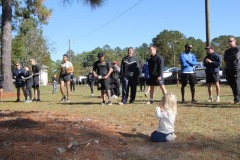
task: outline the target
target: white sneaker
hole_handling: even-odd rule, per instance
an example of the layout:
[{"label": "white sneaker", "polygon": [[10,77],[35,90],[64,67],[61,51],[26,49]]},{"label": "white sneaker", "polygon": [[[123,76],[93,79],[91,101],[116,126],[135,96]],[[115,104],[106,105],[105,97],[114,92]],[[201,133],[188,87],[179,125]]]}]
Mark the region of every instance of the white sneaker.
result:
[{"label": "white sneaker", "polygon": [[214,99],[210,98],[209,97],[208,102],[213,102],[213,100]]},{"label": "white sneaker", "polygon": [[216,100],[216,102],[220,102],[220,97],[217,97]]},{"label": "white sneaker", "polygon": [[175,140],[176,136],[173,132],[172,134],[168,134],[166,137],[167,142],[168,141],[172,141]]},{"label": "white sneaker", "polygon": [[94,96],[94,94],[91,94],[91,96]]}]

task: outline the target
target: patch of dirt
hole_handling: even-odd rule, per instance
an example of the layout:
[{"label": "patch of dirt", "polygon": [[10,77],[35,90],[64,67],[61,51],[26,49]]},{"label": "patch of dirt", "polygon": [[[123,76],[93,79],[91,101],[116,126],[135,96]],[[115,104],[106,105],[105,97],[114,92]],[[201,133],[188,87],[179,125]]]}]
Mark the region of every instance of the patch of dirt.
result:
[{"label": "patch of dirt", "polygon": [[102,122],[101,123],[91,119],[81,119],[76,116],[44,112],[29,112],[7,111],[0,111],[0,159],[12,159],[16,160],[29,159],[39,160],[56,159],[84,159],[88,160],[109,159],[127,159],[127,154],[129,150],[127,143],[121,135],[116,132],[116,127],[110,125],[106,123]]},{"label": "patch of dirt", "polygon": [[3,94],[3,98],[7,98],[16,97],[16,93],[14,92],[4,92]]}]

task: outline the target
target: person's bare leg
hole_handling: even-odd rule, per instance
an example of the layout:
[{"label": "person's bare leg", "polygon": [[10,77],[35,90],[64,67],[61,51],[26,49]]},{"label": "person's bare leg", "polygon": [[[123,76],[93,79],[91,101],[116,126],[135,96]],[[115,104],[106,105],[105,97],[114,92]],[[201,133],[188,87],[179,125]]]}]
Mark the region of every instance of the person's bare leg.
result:
[{"label": "person's bare leg", "polygon": [[162,93],[164,96],[167,92],[166,87],[165,89],[165,85],[160,85],[161,91],[162,89]]},{"label": "person's bare leg", "polygon": [[64,95],[64,81],[60,81],[60,90],[63,97]]},{"label": "person's bare leg", "polygon": [[67,95],[67,99],[69,99],[70,93],[71,92],[70,89],[70,81],[67,81],[66,83]]}]

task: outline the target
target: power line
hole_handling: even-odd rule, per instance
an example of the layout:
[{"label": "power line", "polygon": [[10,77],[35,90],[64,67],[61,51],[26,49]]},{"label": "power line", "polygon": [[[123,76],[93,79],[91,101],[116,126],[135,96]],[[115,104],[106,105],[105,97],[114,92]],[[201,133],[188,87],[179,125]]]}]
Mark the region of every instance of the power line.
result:
[{"label": "power line", "polygon": [[[139,1],[129,8],[114,18],[107,22],[95,29],[94,29],[91,31],[87,33],[82,35],[79,37],[77,38],[82,38],[87,36],[99,30],[112,22],[116,20],[129,11],[135,7],[143,1],[144,0],[141,0]],[[77,39],[76,37],[75,39]]]}]

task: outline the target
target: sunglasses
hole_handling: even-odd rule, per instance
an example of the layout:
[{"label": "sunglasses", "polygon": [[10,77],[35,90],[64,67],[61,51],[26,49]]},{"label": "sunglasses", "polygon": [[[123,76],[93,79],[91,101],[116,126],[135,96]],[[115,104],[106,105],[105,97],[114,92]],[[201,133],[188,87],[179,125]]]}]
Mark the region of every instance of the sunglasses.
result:
[{"label": "sunglasses", "polygon": [[228,41],[228,43],[234,42],[232,41]]}]

